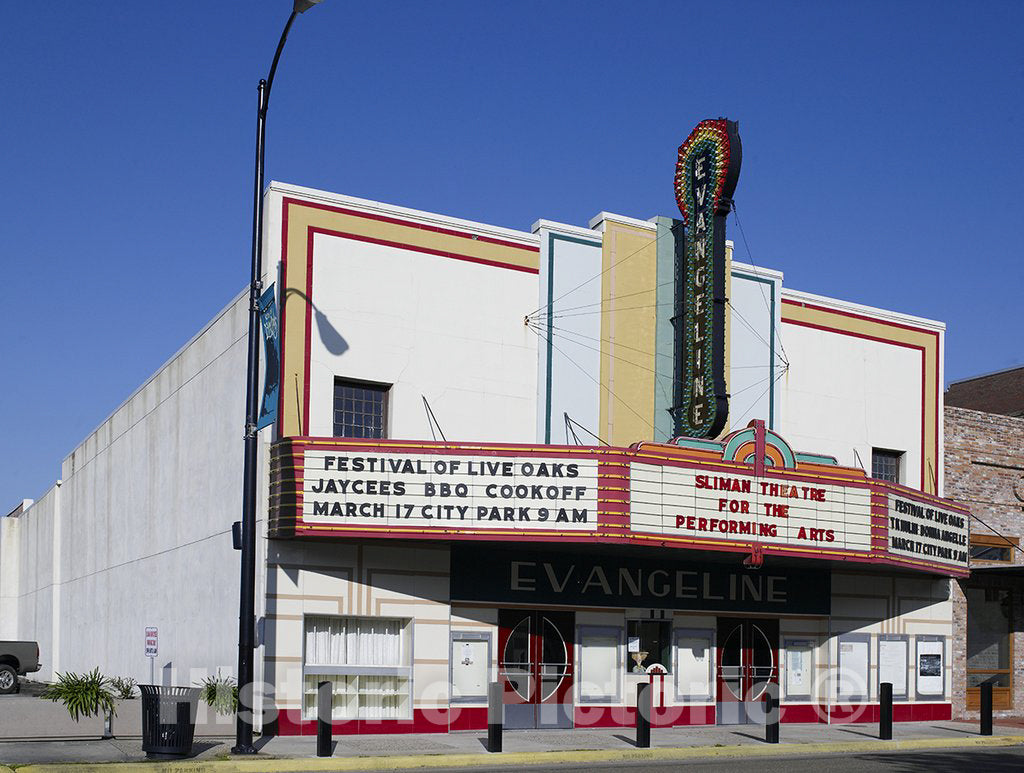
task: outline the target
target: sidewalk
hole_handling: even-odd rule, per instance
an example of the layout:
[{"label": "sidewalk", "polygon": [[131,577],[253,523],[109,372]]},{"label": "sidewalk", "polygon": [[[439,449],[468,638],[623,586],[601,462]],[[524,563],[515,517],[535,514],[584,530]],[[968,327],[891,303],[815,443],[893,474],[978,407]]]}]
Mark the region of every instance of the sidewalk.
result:
[{"label": "sidewalk", "polygon": [[134,764],[145,761],[138,739],[58,741],[0,741],[0,773],[9,773],[3,765],[19,765],[18,773],[42,773],[66,769],[67,763],[77,763],[75,773],[104,770],[128,773],[135,770],[226,773],[237,771],[392,770],[407,768],[552,765],[628,761],[771,756],[801,754],[858,754],[891,750],[915,750],[1024,744],[1021,727],[995,727],[993,737],[979,737],[977,726],[954,721],[894,724],[894,741],[878,741],[876,725],[781,725],[781,744],[765,744],[763,728],[757,725],[664,728],[652,730],[652,749],[636,749],[633,728],[585,729],[558,731],[506,731],[502,754],[486,753],[486,732],[334,737],[333,758],[317,759],[315,737],[281,737],[257,741],[261,753],[256,757],[230,757],[233,738],[197,739],[194,758],[178,762]]}]

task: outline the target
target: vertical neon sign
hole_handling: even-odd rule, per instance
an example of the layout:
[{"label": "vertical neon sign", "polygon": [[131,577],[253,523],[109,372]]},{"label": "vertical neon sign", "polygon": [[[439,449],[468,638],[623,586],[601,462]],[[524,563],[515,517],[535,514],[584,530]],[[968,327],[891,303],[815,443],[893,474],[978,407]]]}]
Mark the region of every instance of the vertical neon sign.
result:
[{"label": "vertical neon sign", "polygon": [[737,122],[721,118],[700,122],[679,148],[675,179],[676,199],[686,227],[676,229],[674,337],[675,374],[672,412],[675,436],[717,437],[725,427],[728,417],[728,397],[725,380],[725,228],[741,166],[741,145]]}]

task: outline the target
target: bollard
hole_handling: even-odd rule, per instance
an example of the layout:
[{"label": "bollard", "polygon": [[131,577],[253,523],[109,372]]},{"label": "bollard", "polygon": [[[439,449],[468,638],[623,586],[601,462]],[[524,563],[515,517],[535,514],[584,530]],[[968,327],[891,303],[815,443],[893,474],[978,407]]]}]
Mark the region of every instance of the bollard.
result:
[{"label": "bollard", "polygon": [[104,712],[104,722],[102,739],[110,739],[114,738],[113,727],[113,714],[110,712]]},{"label": "bollard", "polygon": [[502,737],[504,713],[503,686],[502,682],[491,682],[488,687],[488,728],[487,751],[493,753],[500,753],[502,749]]},{"label": "bollard", "polygon": [[333,704],[332,683],[328,681],[320,681],[318,685],[317,698],[317,757],[328,757],[332,756],[331,742],[332,734],[331,722],[333,713]]},{"label": "bollard", "polygon": [[892,740],[893,736],[893,687],[892,683],[886,682],[880,683],[879,734],[880,740]]},{"label": "bollard", "polygon": [[980,684],[981,695],[980,712],[980,734],[986,736],[991,736],[993,732],[993,686],[991,682]]},{"label": "bollard", "polygon": [[636,748],[650,748],[650,727],[652,708],[652,700],[650,684],[640,683],[637,687],[636,730]]},{"label": "bollard", "polygon": [[765,739],[767,743],[775,744],[779,743],[779,733],[780,709],[778,692],[779,688],[775,682],[769,682],[766,686],[765,712],[766,710]]}]

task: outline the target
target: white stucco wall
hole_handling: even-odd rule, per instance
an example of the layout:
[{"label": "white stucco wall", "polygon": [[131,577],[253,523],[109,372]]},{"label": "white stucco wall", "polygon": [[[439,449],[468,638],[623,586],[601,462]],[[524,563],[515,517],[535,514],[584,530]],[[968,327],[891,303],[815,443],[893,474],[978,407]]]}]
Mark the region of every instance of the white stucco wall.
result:
[{"label": "white stucco wall", "polygon": [[770,428],[776,428],[781,403],[779,386],[785,367],[785,358],[782,354],[778,334],[781,310],[780,297],[783,275],[779,272],[733,261],[729,294],[730,332],[728,389],[730,394],[729,429],[734,430],[743,428],[753,419],[764,420]]},{"label": "white stucco wall", "polygon": [[[334,376],[392,384],[389,396],[389,437],[408,439],[433,439],[423,402],[425,396],[448,441],[534,442],[537,338],[523,323],[524,316],[536,308],[536,275],[389,246],[318,234],[313,245],[313,300],[317,316],[311,342],[310,435],[332,436]],[[333,327],[338,337],[320,331],[320,314]]]},{"label": "white stucco wall", "polygon": [[17,638],[19,614],[20,544],[20,517],[0,517],[0,640],[12,640]]},{"label": "white stucco wall", "polygon": [[[540,239],[540,270],[535,308],[540,310],[534,324],[538,343],[537,414],[537,442],[572,443],[572,439],[566,439],[564,414],[592,432],[598,427],[600,415],[601,338],[602,250],[602,233],[542,220],[533,226]],[[598,440],[577,428],[581,443],[592,444]],[[550,407],[547,399],[550,378]]]},{"label": "white stucco wall", "polygon": [[[922,374],[922,350],[885,341],[782,322],[781,333],[790,367],[781,379],[783,407],[777,429],[796,450],[833,455],[841,465],[865,468],[870,475],[872,447],[903,452],[900,483],[916,488],[922,487],[922,378],[934,379],[933,373]],[[880,310],[843,304],[834,306],[868,316],[939,333],[940,384],[944,325]],[[787,297],[810,298],[820,304],[829,300],[787,291]],[[939,394],[939,445],[941,449],[941,388]]]}]

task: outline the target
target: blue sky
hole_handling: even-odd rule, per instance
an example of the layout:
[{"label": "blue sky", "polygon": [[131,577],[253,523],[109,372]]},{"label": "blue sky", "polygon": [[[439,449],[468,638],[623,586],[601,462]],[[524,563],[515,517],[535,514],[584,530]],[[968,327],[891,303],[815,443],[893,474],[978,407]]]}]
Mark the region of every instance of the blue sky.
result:
[{"label": "blue sky", "polygon": [[[1024,2],[703,3],[679,2],[325,2],[296,20],[275,84],[268,129],[267,177],[274,179],[526,230],[539,217],[583,225],[601,209],[639,217],[673,214],[672,175],[676,148],[699,119],[723,115],[740,121],[745,158],[735,200],[752,255],[729,220],[739,259],[782,270],[790,287],[947,322],[946,381],[1024,363],[1017,311],[1024,282],[1022,196],[1024,108]],[[108,3],[55,0],[43,3],[6,3],[0,33],[1,257],[7,291],[0,354],[5,365],[0,510],[39,496],[59,476],[61,459],[247,283],[256,83],[266,72],[291,3],[285,0]]]}]

